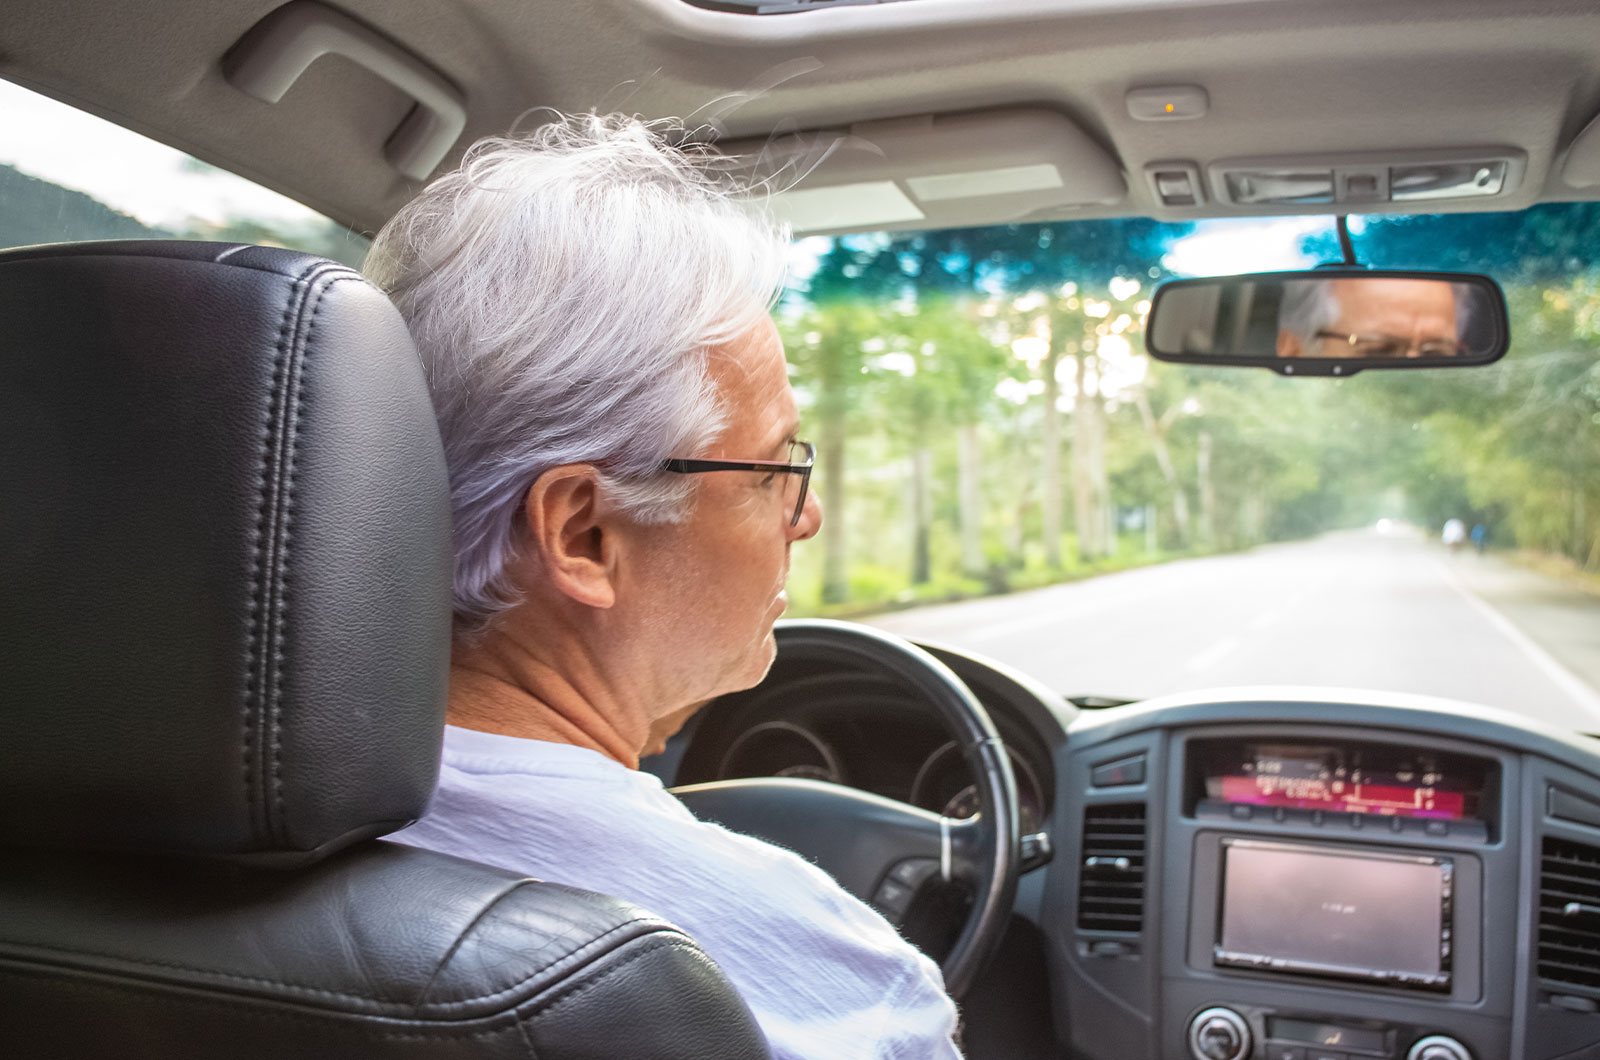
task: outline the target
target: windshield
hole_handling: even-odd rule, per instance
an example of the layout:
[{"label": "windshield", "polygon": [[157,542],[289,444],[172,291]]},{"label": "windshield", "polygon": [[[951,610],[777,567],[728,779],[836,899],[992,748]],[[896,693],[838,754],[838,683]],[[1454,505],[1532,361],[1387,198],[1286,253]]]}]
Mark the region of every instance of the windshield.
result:
[{"label": "windshield", "polygon": [[1520,213],[1351,218],[1355,249],[1364,265],[1484,272],[1505,285],[1513,343],[1505,360],[1479,369],[1365,372],[1348,379],[1285,379],[1263,370],[1169,365],[1145,357],[1141,330],[1154,288],[1166,278],[1307,267],[1340,257],[1331,218],[1258,219],[1175,225],[1132,219],[804,240],[796,245],[796,285],[778,313],[817,458],[825,521],[820,541],[795,550],[790,613],[847,616],[992,656],[1066,693],[1138,698],[1216,686],[1292,684],[1424,693],[1507,709],[1578,731],[1600,731],[1600,298],[1589,250],[1600,235],[1600,206],[1559,203]]},{"label": "windshield", "polygon": [[[1308,267],[1340,255],[1330,219],[1311,217],[1164,224],[1141,218],[799,240],[794,247],[794,285],[776,310],[817,463],[814,481],[826,512],[820,540],[794,549],[790,614],[850,617],[1000,659],[1065,694],[1136,698],[1229,685],[1296,684],[1425,693],[1505,708],[1576,731],[1600,732],[1600,295],[1591,247],[1600,246],[1600,204],[1556,204],[1510,214],[1351,218],[1357,255],[1369,266],[1469,270],[1499,279],[1509,300],[1512,349],[1501,362],[1471,370],[1368,371],[1347,379],[1284,379],[1266,371],[1159,364],[1144,356],[1143,322],[1156,286],[1167,278]],[[274,243],[359,263],[367,240],[292,200],[57,102],[0,81],[0,246],[74,239],[176,237]]]}]

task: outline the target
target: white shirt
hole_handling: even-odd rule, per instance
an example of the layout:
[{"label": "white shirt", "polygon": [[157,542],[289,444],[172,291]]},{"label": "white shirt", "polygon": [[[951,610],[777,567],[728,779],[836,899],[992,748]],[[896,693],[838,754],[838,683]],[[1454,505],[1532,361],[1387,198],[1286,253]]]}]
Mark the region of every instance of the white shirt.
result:
[{"label": "white shirt", "polygon": [[956,1013],[936,965],[902,939],[889,923],[818,868],[789,851],[697,819],[650,774],[632,770],[590,749],[447,727],[440,783],[427,816],[392,839],[629,900],[685,929],[722,968],[753,1011],[776,1059],[901,1060],[959,1057],[952,1040]]}]

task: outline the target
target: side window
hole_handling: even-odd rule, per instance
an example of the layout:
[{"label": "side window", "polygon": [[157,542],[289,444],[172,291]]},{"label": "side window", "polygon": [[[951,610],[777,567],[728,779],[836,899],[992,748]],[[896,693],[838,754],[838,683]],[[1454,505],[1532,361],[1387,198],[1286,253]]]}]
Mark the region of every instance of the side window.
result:
[{"label": "side window", "polygon": [[0,79],[0,248],[43,243],[107,239],[189,239],[257,243],[301,250],[359,266],[370,242],[364,237],[289,198],[126,129]]}]

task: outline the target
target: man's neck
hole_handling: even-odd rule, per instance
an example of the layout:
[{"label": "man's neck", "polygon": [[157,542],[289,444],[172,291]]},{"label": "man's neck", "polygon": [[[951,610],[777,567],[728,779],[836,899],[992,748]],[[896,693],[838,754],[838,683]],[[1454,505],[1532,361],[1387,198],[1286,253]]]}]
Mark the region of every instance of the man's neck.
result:
[{"label": "man's neck", "polygon": [[[540,650],[531,650],[520,642],[513,629],[491,631],[482,642],[459,648],[452,654],[447,721],[457,727],[591,748],[631,768],[637,768],[639,752],[648,739],[649,720],[638,702],[621,702],[578,644],[559,647],[560,637],[541,638]],[[559,670],[547,660],[561,659]]]}]

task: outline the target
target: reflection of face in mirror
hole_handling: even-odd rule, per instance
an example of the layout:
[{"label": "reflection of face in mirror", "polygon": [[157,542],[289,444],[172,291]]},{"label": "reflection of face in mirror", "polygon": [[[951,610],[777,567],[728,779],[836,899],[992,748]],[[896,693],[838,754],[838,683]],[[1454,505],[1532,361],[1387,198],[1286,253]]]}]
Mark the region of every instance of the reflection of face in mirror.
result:
[{"label": "reflection of face in mirror", "polygon": [[1363,278],[1293,281],[1286,283],[1279,312],[1278,357],[1363,358],[1410,358],[1454,356],[1462,352],[1460,315],[1464,304],[1470,304],[1471,294],[1459,301],[1455,284],[1435,280]]}]

